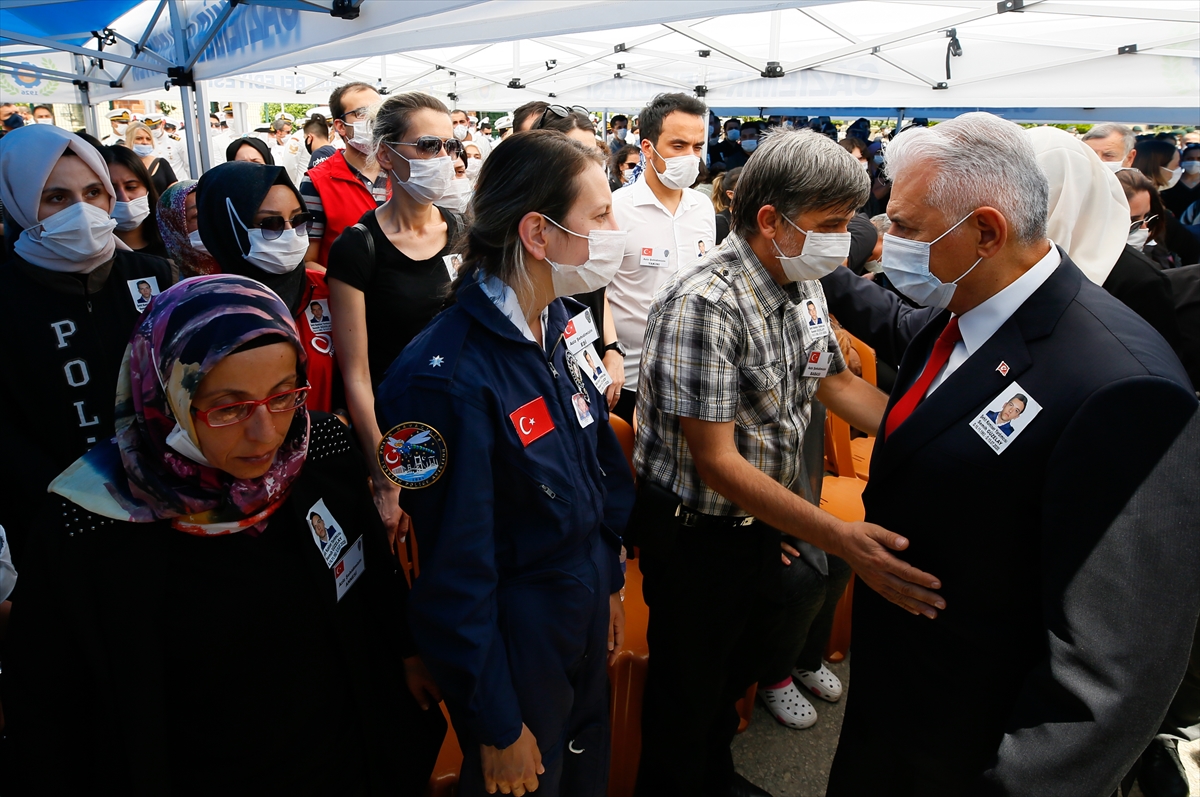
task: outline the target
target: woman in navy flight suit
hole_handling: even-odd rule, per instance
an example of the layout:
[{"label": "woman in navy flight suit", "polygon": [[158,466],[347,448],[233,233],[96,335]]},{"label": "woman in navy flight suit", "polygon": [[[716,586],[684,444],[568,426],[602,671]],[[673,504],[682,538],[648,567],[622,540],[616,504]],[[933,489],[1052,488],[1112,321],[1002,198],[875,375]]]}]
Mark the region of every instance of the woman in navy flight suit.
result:
[{"label": "woman in navy flight suit", "polygon": [[[606,402],[587,377],[586,364],[569,354],[562,332],[585,307],[565,296],[603,287],[619,266],[624,240],[612,216],[610,191],[597,153],[553,131],[533,131],[511,137],[485,161],[473,199],[474,217],[462,252],[465,267],[452,287],[455,302],[432,321],[390,368],[377,397],[384,433],[379,452],[381,466],[401,487],[401,505],[412,517],[422,563],[409,600],[412,631],[446,700],[465,755],[459,795],[490,793],[587,796],[605,794],[609,764],[607,659],[619,650],[625,620],[618,593],[624,582],[618,559],[620,536],[635,497],[629,469],[609,422]],[[577,411],[581,394],[590,412]]]}]

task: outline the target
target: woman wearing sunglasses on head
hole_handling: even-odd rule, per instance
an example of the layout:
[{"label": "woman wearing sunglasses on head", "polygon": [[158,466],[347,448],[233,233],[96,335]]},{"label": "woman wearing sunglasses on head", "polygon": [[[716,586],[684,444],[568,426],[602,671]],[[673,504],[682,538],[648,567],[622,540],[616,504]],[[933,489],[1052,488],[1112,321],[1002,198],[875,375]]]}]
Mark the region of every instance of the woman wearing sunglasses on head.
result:
[{"label": "woman wearing sunglasses on head", "polygon": [[168,254],[158,228],[156,215],[159,193],[141,159],[126,147],[104,147],[101,151],[108,168],[115,193],[116,201],[111,215],[117,223],[115,235],[133,251],[166,258]]},{"label": "woman wearing sunglasses on head", "polygon": [[[49,481],[79,455],[113,435],[113,397],[118,369],[130,333],[148,302],[142,293],[153,295],[171,285],[171,266],[166,260],[131,251],[114,233],[116,223],[111,216],[116,200],[106,163],[98,150],[78,136],[52,125],[29,125],[10,132],[0,142],[0,200],[10,223],[12,252],[0,270],[0,314],[13,334],[0,374],[0,479],[6,500],[0,502],[0,524],[6,528],[15,564],[36,583],[45,560],[23,566],[25,541],[37,537],[53,547],[62,543],[58,528],[43,523]],[[74,556],[68,548],[61,555]]]},{"label": "woman wearing sunglasses on head", "polygon": [[196,192],[198,231],[202,243],[223,273],[247,276],[269,287],[283,299],[296,322],[308,357],[309,407],[322,412],[332,412],[343,406],[339,374],[336,364],[328,309],[329,297],[323,273],[304,268],[303,260],[308,247],[308,228],[312,219],[283,167],[247,162],[226,162],[205,173],[198,182]]},{"label": "woman wearing sunglasses on head", "polygon": [[583,353],[584,334],[566,338],[568,323],[585,309],[567,296],[604,286],[620,266],[626,236],[617,229],[599,151],[554,132],[536,130],[514,135],[492,151],[481,172],[453,305],[436,317],[395,362],[379,390],[379,413],[387,432],[377,450],[380,464],[404,487],[400,496],[419,542],[422,568],[411,595],[410,620],[422,654],[443,691],[464,755],[459,797],[533,792],[546,797],[599,797],[606,793],[609,755],[607,660],[621,648],[625,618],[619,596],[623,580],[618,559],[620,539],[633,502],[632,479]]},{"label": "woman wearing sunglasses on head", "polygon": [[391,196],[384,204],[363,214],[358,223],[346,228],[331,249],[327,265],[334,338],[345,386],[347,405],[358,439],[369,462],[377,507],[392,536],[400,530],[399,488],[384,476],[374,455],[381,438],[375,411],[374,392],[392,361],[442,307],[450,279],[452,245],[461,226],[461,215],[433,204],[451,195],[455,161],[462,152],[462,143],[454,137],[448,109],[441,101],[420,91],[390,95],[378,110],[371,130],[370,159],[389,177]]},{"label": "woman wearing sunglasses on head", "polygon": [[[14,654],[4,673],[18,696],[10,730],[20,774],[36,778],[37,793],[370,795],[423,793],[446,727],[436,705],[423,712],[398,674],[415,651],[405,623],[406,585],[391,556],[350,434],[334,416],[307,411],[306,354],[288,309],[273,292],[243,276],[215,275],[188,280],[161,294],[132,334],[118,378],[116,435],[60,473],[51,487],[59,524],[73,545],[89,553],[88,564],[31,584],[22,579],[30,622],[14,631]],[[75,627],[47,624],[44,608],[64,604]]]}]

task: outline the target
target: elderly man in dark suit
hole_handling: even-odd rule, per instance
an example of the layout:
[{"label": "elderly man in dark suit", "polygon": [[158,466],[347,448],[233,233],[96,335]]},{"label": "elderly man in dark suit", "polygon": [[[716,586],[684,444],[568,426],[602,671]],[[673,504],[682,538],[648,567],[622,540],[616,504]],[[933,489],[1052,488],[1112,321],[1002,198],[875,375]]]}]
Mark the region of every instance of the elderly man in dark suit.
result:
[{"label": "elderly man in dark suit", "polygon": [[[867,519],[910,538],[909,563],[941,577],[945,610],[906,614],[868,590],[856,596],[854,611],[854,678],[828,795],[1003,795],[1108,797],[1153,736],[1184,673],[1200,603],[1200,454],[1194,390],[1171,348],[1148,324],[1087,279],[1046,236],[1048,184],[1018,126],[988,114],[973,113],[898,137],[887,152],[893,184],[882,264],[892,283],[923,309],[911,309],[891,293],[840,268],[823,279],[830,313],[901,368],[874,451],[865,498]],[[973,422],[995,401],[1019,391],[1041,407],[1004,446],[988,442],[987,425]]]}]

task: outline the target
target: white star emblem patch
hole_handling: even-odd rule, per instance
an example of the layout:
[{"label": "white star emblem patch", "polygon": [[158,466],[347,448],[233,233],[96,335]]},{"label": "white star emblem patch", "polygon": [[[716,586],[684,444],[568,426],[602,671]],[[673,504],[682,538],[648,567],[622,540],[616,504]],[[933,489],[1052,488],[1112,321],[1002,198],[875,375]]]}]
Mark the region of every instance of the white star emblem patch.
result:
[{"label": "white star emblem patch", "polygon": [[444,359],[441,355],[437,355],[432,357],[428,364],[432,367],[439,367],[444,363]]}]

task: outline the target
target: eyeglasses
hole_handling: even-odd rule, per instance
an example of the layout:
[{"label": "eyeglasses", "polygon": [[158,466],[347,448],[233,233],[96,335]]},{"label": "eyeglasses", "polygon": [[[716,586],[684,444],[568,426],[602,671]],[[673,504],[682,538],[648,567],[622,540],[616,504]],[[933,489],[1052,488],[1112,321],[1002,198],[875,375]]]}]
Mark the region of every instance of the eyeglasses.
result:
[{"label": "eyeglasses", "polygon": [[635,168],[641,161],[635,161],[633,162],[626,162],[621,164],[621,170],[629,170]]},{"label": "eyeglasses", "polygon": [[307,237],[311,226],[315,218],[312,213],[298,213],[289,220],[285,219],[281,216],[269,216],[253,226],[262,230],[263,239],[274,240],[280,237],[283,231],[289,227],[296,230],[296,234]]},{"label": "eyeglasses", "polygon": [[355,121],[365,121],[369,116],[369,106],[364,106],[344,113],[337,118],[345,121],[346,117],[351,117]]},{"label": "eyeglasses", "polygon": [[1129,232],[1133,232],[1143,227],[1149,227],[1155,223],[1159,216],[1156,214],[1137,221],[1133,221],[1129,226]]},{"label": "eyeglasses", "polygon": [[412,146],[427,154],[436,157],[444,149],[449,157],[458,157],[464,150],[464,144],[456,138],[441,139],[435,136],[429,135],[420,137],[414,142],[390,142],[392,146]]},{"label": "eyeglasses", "polygon": [[553,104],[548,106],[542,115],[536,127],[540,129],[547,121],[547,114],[553,113],[561,118],[566,118],[573,112],[578,112],[590,117],[590,110],[580,105],[566,106]]},{"label": "eyeglasses", "polygon": [[192,409],[193,413],[204,423],[211,428],[218,428],[232,425],[245,421],[261,406],[265,406],[270,413],[277,414],[294,411],[305,404],[310,386],[305,386],[267,397],[261,400],[232,403],[205,410]]}]

